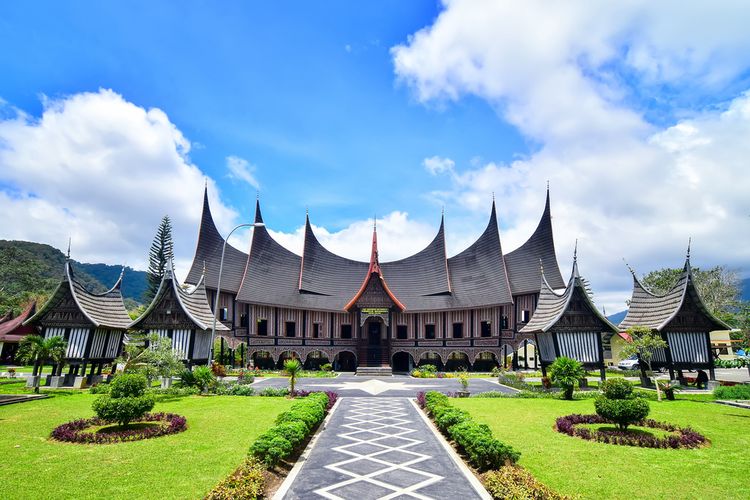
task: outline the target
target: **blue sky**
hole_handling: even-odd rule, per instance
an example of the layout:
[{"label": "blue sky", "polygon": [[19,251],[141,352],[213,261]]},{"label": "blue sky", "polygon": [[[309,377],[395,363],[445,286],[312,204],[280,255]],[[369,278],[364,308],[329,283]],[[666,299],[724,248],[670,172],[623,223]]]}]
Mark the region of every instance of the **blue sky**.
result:
[{"label": "blue sky", "polygon": [[[249,219],[259,189],[266,221],[280,242],[298,251],[306,208],[324,244],[352,258],[367,259],[370,220],[375,214],[384,234],[379,238],[385,258],[405,257],[431,240],[445,206],[449,251],[455,254],[471,242],[485,226],[492,194],[497,198],[504,249],[509,252],[530,236],[541,212],[546,182],[550,180],[558,256],[564,274],[569,268],[573,244],[578,238],[582,272],[587,275],[601,304],[617,310],[629,293],[630,281],[622,263],[623,256],[640,271],[681,264],[688,237],[694,238],[694,260],[701,266],[724,264],[746,276],[750,267],[746,250],[750,208],[746,162],[750,140],[750,37],[744,23],[750,13],[742,3],[723,2],[710,6],[641,2],[615,6],[534,1],[523,3],[456,0],[445,4],[433,1],[335,2],[7,2],[0,5],[0,207],[13,217],[0,231],[0,238],[38,240],[64,249],[70,236],[78,259],[144,266],[149,243],[161,216],[167,212],[174,220],[179,271],[189,263],[195,243],[203,179],[207,178],[217,221],[223,231]],[[231,242],[246,251],[250,235],[242,234]]]}]

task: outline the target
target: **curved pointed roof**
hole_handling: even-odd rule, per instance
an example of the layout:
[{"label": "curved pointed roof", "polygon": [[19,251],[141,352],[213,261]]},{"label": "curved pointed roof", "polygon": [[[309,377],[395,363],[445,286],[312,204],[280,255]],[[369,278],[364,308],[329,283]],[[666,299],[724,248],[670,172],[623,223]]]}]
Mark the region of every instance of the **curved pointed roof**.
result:
[{"label": "curved pointed roof", "polygon": [[448,270],[451,279],[453,307],[477,307],[504,304],[509,304],[513,302],[511,290],[502,251],[498,227],[495,203],[493,199],[489,221],[485,230],[479,238],[470,246],[460,253],[448,259]]},{"label": "curved pointed roof", "polygon": [[26,335],[33,333],[33,328],[28,326],[23,326],[27,319],[33,316],[36,310],[36,300],[34,300],[15,318],[12,317],[12,310],[0,319],[0,342],[12,342],[21,340]]},{"label": "curved pointed roof", "polygon": [[[172,292],[182,310],[200,330],[211,330],[213,323],[213,315],[208,302],[203,276],[199,279],[198,283],[193,290],[189,292],[180,286],[174,274],[173,261],[170,259],[163,276],[158,290],[148,307],[140,317],[130,323],[128,328],[136,329],[150,316],[155,308],[168,292]],[[224,332],[230,329],[217,320],[215,329]]]},{"label": "curved pointed roof", "polygon": [[[203,209],[196,250],[191,268],[185,280],[186,283],[197,284],[203,274],[204,263],[207,270],[205,277],[205,286],[216,290],[222,250],[225,241],[219,232],[214,222],[210,209],[206,187],[204,191]],[[223,273],[221,283],[222,291],[236,294],[240,288],[247,260],[247,254],[227,244],[224,258]]]},{"label": "curved pointed roof", "polygon": [[572,300],[575,295],[581,296],[589,309],[603,324],[610,332],[617,333],[618,329],[600,312],[594,304],[584,282],[579,273],[577,259],[575,255],[570,279],[564,291],[557,294],[547,280],[542,266],[540,266],[540,293],[536,308],[530,320],[519,332],[524,333],[537,333],[549,331],[563,316],[567,311]]},{"label": "curved pointed roof", "polygon": [[124,267],[117,281],[110,290],[99,294],[90,292],[79,282],[74,277],[70,261],[66,260],[64,277],[48,301],[34,315],[23,323],[28,324],[40,319],[51,309],[61,302],[67,294],[71,294],[80,311],[94,326],[99,327],[122,329],[126,329],[131,321],[124,305],[121,290],[121,286],[124,273]]},{"label": "curved pointed roof", "polygon": [[541,260],[545,269],[548,282],[553,288],[558,289],[565,286],[557,261],[555,251],[551,218],[549,188],[546,195],[545,207],[537,228],[525,243],[513,251],[505,255],[505,262],[513,295],[517,295],[540,292],[540,276],[539,261]]},{"label": "curved pointed roof", "polygon": [[716,329],[731,329],[728,325],[717,318],[710,312],[703,302],[694,282],[688,252],[682,273],[676,284],[663,295],[654,294],[642,284],[631,268],[631,273],[633,277],[633,291],[628,311],[619,326],[620,332],[635,326],[643,326],[659,331],[666,327],[675,317],[688,299],[692,300],[708,321]]}]

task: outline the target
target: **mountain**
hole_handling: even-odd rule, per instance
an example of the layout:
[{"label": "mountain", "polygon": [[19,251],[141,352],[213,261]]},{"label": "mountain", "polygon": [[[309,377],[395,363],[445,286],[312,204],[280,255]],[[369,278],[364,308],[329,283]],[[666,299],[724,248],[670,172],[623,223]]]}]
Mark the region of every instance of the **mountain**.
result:
[{"label": "mountain", "polygon": [[[49,245],[31,242],[0,240],[0,313],[10,308],[17,314],[26,302],[35,298],[43,302],[59,283],[63,275],[65,256],[61,251]],[[92,292],[103,292],[109,289],[116,281],[121,271],[121,267],[102,264],[88,264],[71,261],[76,279]],[[123,296],[140,304],[146,286],[146,273],[127,268],[122,285]]]},{"label": "mountain", "polygon": [[750,278],[746,278],[742,280],[741,280],[740,284],[741,292],[741,300],[744,301],[750,301]]},{"label": "mountain", "polygon": [[627,310],[624,310],[607,316],[607,319],[615,325],[618,325],[625,317],[627,313]]}]

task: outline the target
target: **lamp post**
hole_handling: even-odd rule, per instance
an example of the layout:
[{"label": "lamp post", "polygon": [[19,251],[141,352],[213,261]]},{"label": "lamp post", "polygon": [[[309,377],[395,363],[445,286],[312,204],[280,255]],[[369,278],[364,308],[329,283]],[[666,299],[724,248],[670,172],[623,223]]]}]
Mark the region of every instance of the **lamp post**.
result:
[{"label": "lamp post", "polygon": [[207,365],[211,366],[214,342],[215,340],[218,308],[220,293],[221,279],[223,271],[223,264],[227,242],[233,233],[238,229],[245,227],[263,227],[265,224],[261,222],[251,223],[239,224],[231,230],[224,242],[222,249],[218,279],[213,311],[213,320],[211,334],[211,339],[209,347],[209,353]]}]

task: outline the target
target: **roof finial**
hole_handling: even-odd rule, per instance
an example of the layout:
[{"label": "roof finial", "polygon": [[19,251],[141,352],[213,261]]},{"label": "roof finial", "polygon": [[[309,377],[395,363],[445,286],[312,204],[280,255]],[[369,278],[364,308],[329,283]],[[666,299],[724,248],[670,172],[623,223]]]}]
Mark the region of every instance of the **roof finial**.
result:
[{"label": "roof finial", "polygon": [[256,201],[259,201],[259,190],[256,190]]},{"label": "roof finial", "polygon": [[204,177],[204,189],[208,189],[207,188],[208,177],[206,177],[208,176]]},{"label": "roof finial", "polygon": [[69,241],[68,243],[66,259],[70,260],[71,246],[71,237],[69,237]]},{"label": "roof finial", "polygon": [[377,230],[377,218],[376,214],[374,214],[373,219],[373,231],[376,232]]},{"label": "roof finial", "polygon": [[203,264],[202,275],[205,276],[206,274],[206,262],[207,261],[203,260]]},{"label": "roof finial", "polygon": [[544,276],[543,262],[541,258],[539,259],[540,269],[541,275]]},{"label": "roof finial", "polygon": [[546,187],[548,192],[549,192],[550,184],[549,180],[547,180],[546,183]]},{"label": "roof finial", "polygon": [[492,191],[492,201],[494,204],[495,200],[495,193],[496,192]]},{"label": "roof finial", "polygon": [[633,276],[637,275],[636,274],[632,267],[630,266],[624,257],[622,259],[626,266]]},{"label": "roof finial", "polygon": [[574,253],[573,258],[574,258],[574,262],[577,262],[577,239],[576,237],[574,249]]},{"label": "roof finial", "polygon": [[687,249],[686,259],[688,260],[690,259],[691,243],[691,237],[689,237]]}]

